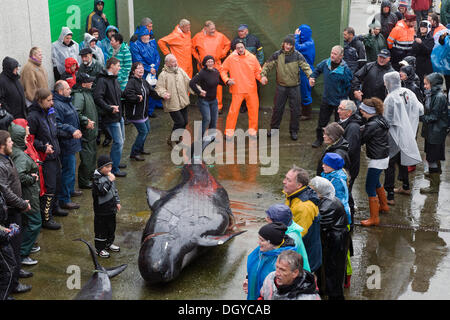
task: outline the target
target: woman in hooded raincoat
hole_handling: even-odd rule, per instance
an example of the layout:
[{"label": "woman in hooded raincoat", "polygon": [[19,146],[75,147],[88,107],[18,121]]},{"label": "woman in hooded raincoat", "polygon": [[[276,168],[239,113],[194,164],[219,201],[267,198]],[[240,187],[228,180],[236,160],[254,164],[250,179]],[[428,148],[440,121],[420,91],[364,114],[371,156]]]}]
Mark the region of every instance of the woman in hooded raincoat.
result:
[{"label": "woman in hooded raincoat", "polygon": [[70,57],[75,58],[79,63],[79,47],[78,43],[72,40],[72,31],[67,27],[62,27],[62,29],[58,40],[52,43],[51,51],[51,55],[54,69],[55,81],[59,80],[61,75],[65,72],[65,60]]},{"label": "woman in hooded raincoat", "polygon": [[[349,235],[347,214],[341,201],[335,195],[335,189],[330,181],[322,177],[316,176],[310,182],[310,187],[315,190],[320,199],[319,205],[322,247],[323,253],[323,263],[318,275],[318,285],[320,290],[328,296],[329,300],[344,300],[343,285],[346,272],[346,262],[347,256]],[[321,288],[324,283],[325,288]]]},{"label": "woman in hooded raincoat", "polygon": [[439,189],[441,169],[441,161],[445,161],[445,141],[448,131],[449,123],[448,114],[447,99],[442,89],[444,80],[441,74],[437,73],[433,73],[425,77],[424,82],[425,90],[425,114],[420,118],[423,124],[421,134],[425,141],[425,149],[426,157],[429,167],[429,171],[428,176],[430,180],[430,186],[427,188],[421,188],[420,193],[438,193]]}]

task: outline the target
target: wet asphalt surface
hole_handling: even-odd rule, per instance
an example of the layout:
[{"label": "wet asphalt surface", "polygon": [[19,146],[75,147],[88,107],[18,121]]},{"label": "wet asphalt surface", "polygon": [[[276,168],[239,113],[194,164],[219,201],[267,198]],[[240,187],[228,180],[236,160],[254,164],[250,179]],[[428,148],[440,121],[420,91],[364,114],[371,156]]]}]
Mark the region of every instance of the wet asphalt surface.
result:
[{"label": "wet asphalt surface", "polygon": [[[109,259],[98,259],[105,268],[127,263],[129,268],[112,280],[113,298],[119,300],[164,299],[246,299],[241,286],[246,274],[246,257],[256,247],[257,231],[264,223],[265,210],[272,204],[283,202],[282,179],[293,164],[306,168],[312,177],[323,148],[314,149],[310,146],[314,139],[318,114],[314,112],[312,120],[301,123],[298,141],[291,141],[288,130],[289,112],[285,112],[279,136],[279,171],[273,175],[261,175],[261,164],[249,164],[248,157],[244,164],[211,164],[208,171],[228,190],[232,211],[247,232],[219,247],[212,248],[185,268],[179,277],[170,283],[148,286],[141,277],[137,265],[142,232],[150,215],[145,192],[148,185],[168,190],[180,181],[181,166],[173,164],[170,159],[170,148],[165,142],[172,125],[170,117],[161,110],[157,109],[157,119],[151,119],[151,131],[144,148],[152,154],[145,157],[146,161],[137,162],[128,158],[131,146],[136,135],[136,130],[132,124],[126,126],[126,138],[122,159],[128,166],[124,171],[128,172],[128,177],[116,179],[123,208],[117,216],[116,242],[121,248],[120,253],[112,253]],[[422,164],[410,176],[412,196],[396,195],[396,202],[389,214],[381,215],[381,226],[368,228],[356,226],[353,233],[354,255],[351,259],[353,268],[351,287],[345,290],[345,297],[352,300],[381,299],[450,299],[447,284],[450,277],[450,261],[447,242],[450,238],[450,176],[448,163],[444,163],[439,195],[420,195],[419,189],[428,185],[428,180],[424,177]],[[72,299],[77,295],[78,289],[70,289],[73,273],[67,273],[68,268],[80,268],[81,287],[88,281],[94,269],[87,247],[80,242],[71,241],[76,238],[84,238],[94,244],[92,200],[90,190],[84,190],[84,195],[72,200],[81,204],[81,208],[70,212],[69,216],[54,218],[63,225],[58,231],[42,230],[38,240],[41,251],[31,256],[40,262],[35,266],[23,268],[34,273],[34,277],[20,280],[34,287],[29,293],[14,295],[16,299]],[[356,222],[368,217],[368,205],[364,188],[366,168],[365,151],[362,151],[360,175],[355,183],[353,193],[358,208],[355,218]],[[260,110],[260,129],[268,128],[272,109],[265,107]],[[202,119],[196,106],[189,106],[190,125],[188,129],[192,131],[192,121]],[[247,114],[240,114],[237,126],[246,130],[248,125]],[[218,129],[224,128],[227,106],[219,118]],[[100,147],[98,153],[109,153],[109,147]],[[423,138],[418,138],[419,148],[423,155]],[[248,138],[245,150],[248,155]]]}]

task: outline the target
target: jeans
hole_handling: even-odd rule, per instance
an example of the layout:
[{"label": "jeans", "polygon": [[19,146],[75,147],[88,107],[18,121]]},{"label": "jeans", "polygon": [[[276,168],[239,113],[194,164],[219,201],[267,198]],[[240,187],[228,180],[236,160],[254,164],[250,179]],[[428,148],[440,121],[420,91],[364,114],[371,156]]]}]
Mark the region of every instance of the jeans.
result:
[{"label": "jeans", "polygon": [[212,129],[216,129],[216,125],[218,116],[218,104],[217,99],[212,100],[210,101],[200,98],[198,100],[198,106],[202,115],[202,135],[203,137],[205,133],[208,128]]},{"label": "jeans", "polygon": [[76,170],[76,159],[75,154],[61,154],[61,188],[59,193],[58,198],[61,203],[66,203],[70,202],[71,193],[74,193]]},{"label": "jeans", "polygon": [[379,180],[381,174],[383,170],[374,168],[369,168],[367,173],[366,180],[366,186],[365,184],[366,192],[369,197],[375,197],[377,196],[376,189],[380,188],[381,184]]},{"label": "jeans", "polygon": [[330,105],[323,101],[322,102],[320,106],[320,107],[318,123],[318,126],[316,130],[316,134],[317,140],[323,142],[323,128],[329,123],[331,115],[334,113],[335,122],[339,122],[339,116],[337,112],[338,106],[334,106]]},{"label": "jeans", "polygon": [[143,150],[146,139],[150,130],[150,123],[148,119],[144,122],[133,122],[133,123],[137,130],[138,134],[136,137],[134,144],[132,146],[130,155],[133,156],[139,155]]},{"label": "jeans", "polygon": [[106,127],[112,138],[113,142],[111,147],[110,156],[113,163],[112,173],[114,174],[120,172],[119,167],[122,155],[123,145],[125,137],[124,122],[123,118],[121,118],[120,122],[108,123],[107,122]]}]

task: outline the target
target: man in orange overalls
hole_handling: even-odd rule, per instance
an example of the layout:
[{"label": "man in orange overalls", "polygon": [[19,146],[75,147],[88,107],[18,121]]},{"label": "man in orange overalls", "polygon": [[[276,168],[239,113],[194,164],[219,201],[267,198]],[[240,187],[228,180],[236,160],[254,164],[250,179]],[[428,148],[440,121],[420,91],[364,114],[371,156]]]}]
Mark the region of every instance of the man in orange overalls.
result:
[{"label": "man in orange overalls", "polygon": [[[216,30],[214,22],[210,21],[206,21],[203,30],[197,33],[192,39],[192,55],[197,61],[198,70],[203,69],[201,64],[205,56],[210,55],[214,57],[215,63],[215,68],[220,71],[221,65],[221,60],[227,56],[231,46],[231,41],[223,34],[217,31]],[[217,90],[218,109],[220,114],[223,106],[222,101],[222,86],[218,85]]]},{"label": "man in orange overalls", "polygon": [[171,53],[177,58],[178,66],[184,70],[191,79],[193,75],[192,56],[192,44],[190,26],[191,26],[190,22],[186,19],[181,19],[179,23],[175,28],[172,33],[158,40],[158,45],[164,55]]},{"label": "man in orange overalls", "polygon": [[234,134],[236,124],[241,104],[244,98],[248,107],[249,130],[249,135],[256,138],[258,127],[258,118],[259,102],[257,90],[257,80],[261,82],[261,67],[255,55],[246,50],[242,40],[238,40],[236,44],[236,50],[226,58],[222,66],[221,73],[222,80],[230,87],[230,92],[232,95],[232,99],[226,122],[225,136],[229,140]]}]

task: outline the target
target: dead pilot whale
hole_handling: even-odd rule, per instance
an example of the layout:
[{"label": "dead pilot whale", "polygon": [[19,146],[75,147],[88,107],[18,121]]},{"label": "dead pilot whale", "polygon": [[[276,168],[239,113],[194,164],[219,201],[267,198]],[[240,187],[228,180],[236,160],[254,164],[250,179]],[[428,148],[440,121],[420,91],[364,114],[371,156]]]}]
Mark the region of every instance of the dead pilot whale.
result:
[{"label": "dead pilot whale", "polygon": [[147,191],[147,198],[152,214],[147,223],[142,236],[141,247],[138,260],[139,270],[143,278],[149,283],[157,283],[170,281],[177,277],[183,268],[197,255],[202,248],[220,245],[245,231],[234,231],[234,217],[230,208],[228,195],[226,191],[207,170],[206,166],[202,164],[187,164],[183,166],[181,183],[168,191],[163,191],[149,187]]},{"label": "dead pilot whale", "polygon": [[74,299],[77,300],[112,300],[112,289],[110,281],[110,278],[112,278],[119,274],[127,268],[127,263],[114,268],[106,269],[99,264],[95,251],[91,244],[86,241],[82,239],[74,239],[74,241],[81,241],[85,243],[88,247],[95,267],[94,273],[89,280],[83,287]]}]

